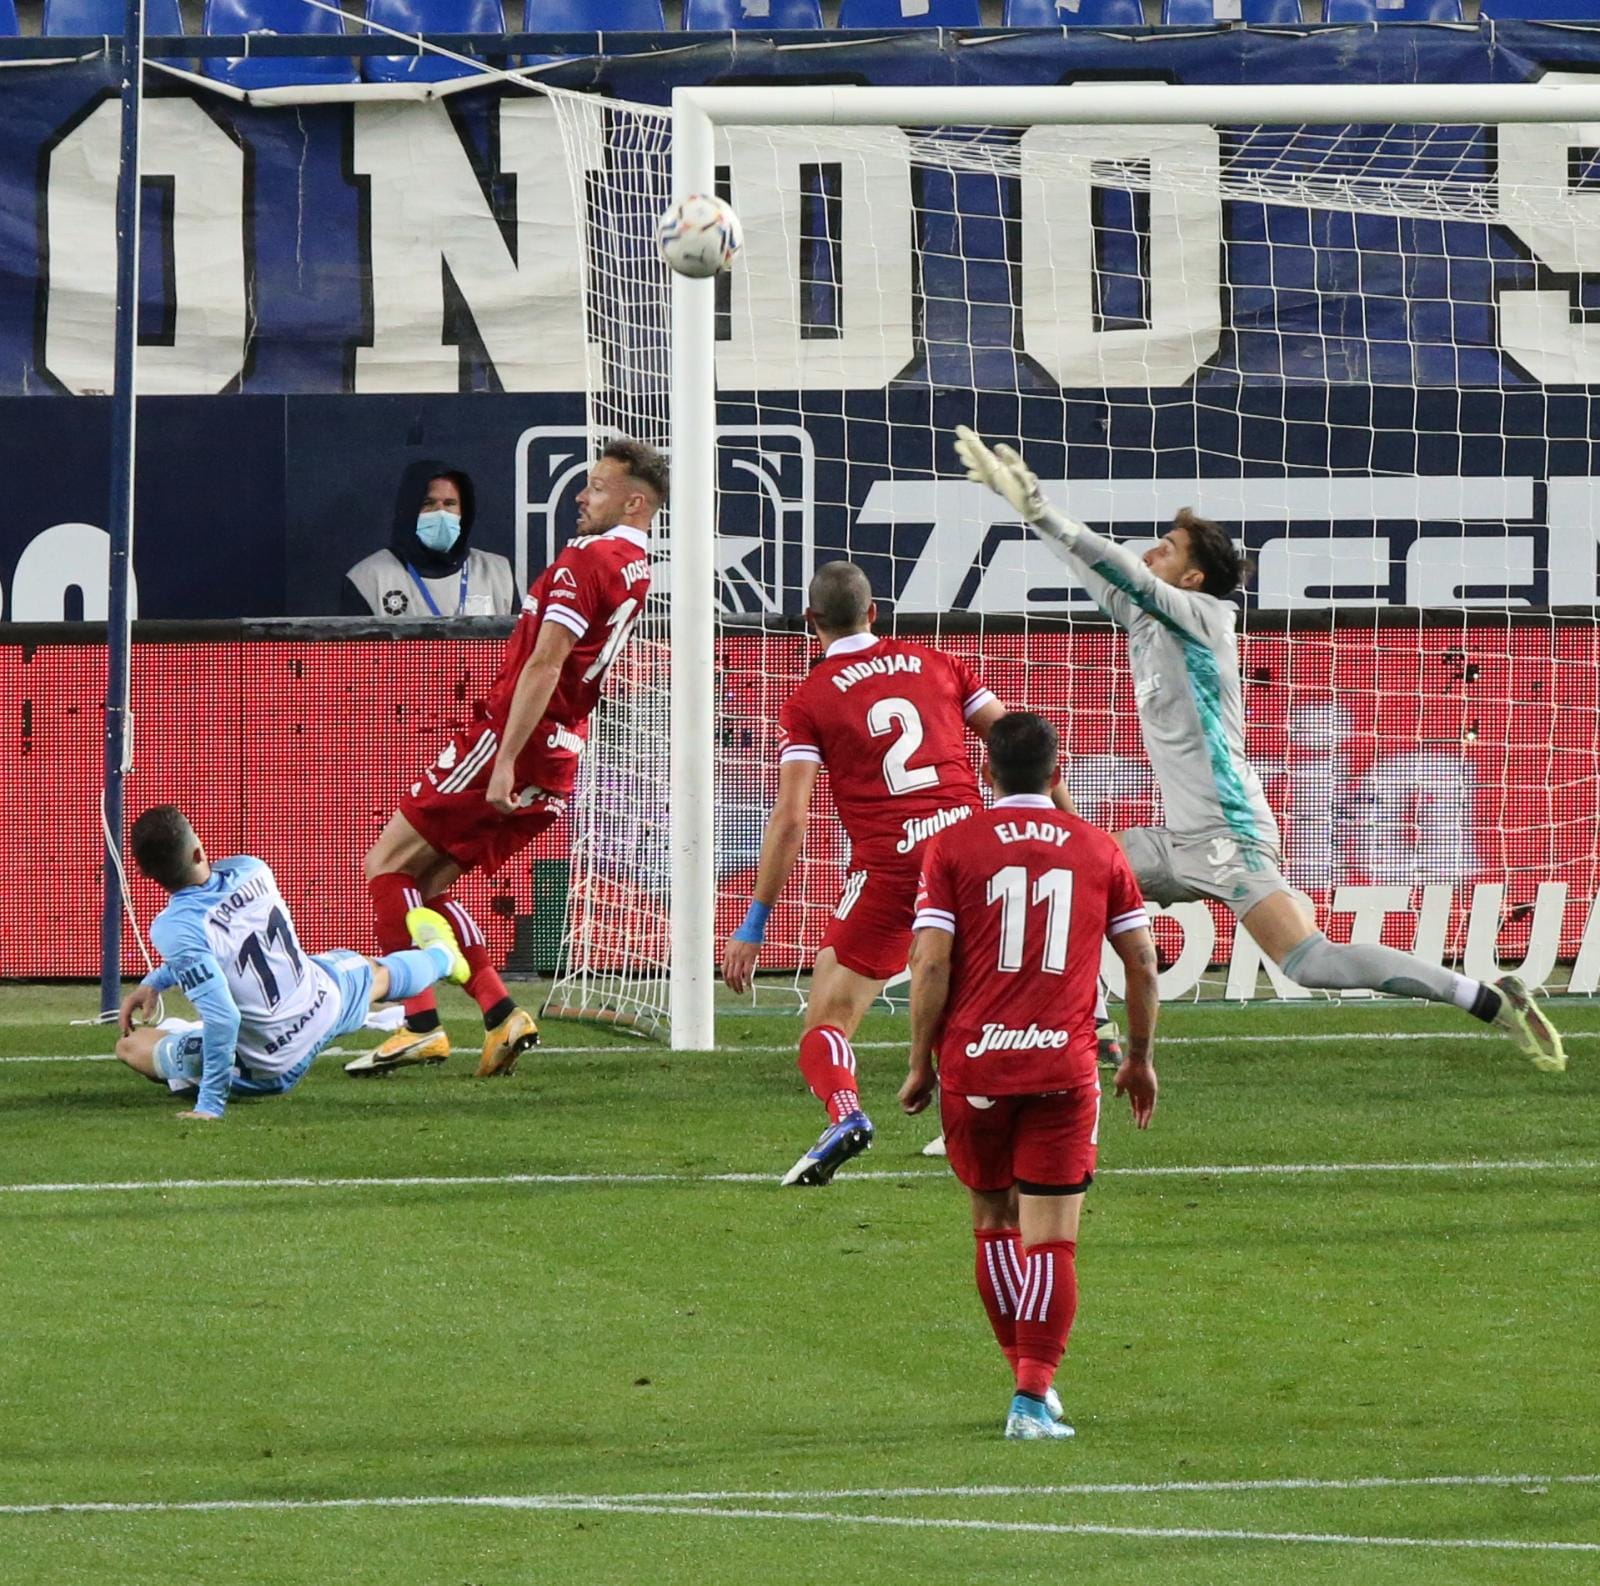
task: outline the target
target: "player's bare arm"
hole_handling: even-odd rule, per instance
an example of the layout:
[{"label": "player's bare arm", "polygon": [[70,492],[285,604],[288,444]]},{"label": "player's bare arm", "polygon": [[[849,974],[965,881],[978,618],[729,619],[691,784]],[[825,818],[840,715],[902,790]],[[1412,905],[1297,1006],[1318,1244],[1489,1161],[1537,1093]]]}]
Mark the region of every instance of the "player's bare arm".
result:
[{"label": "player's bare arm", "polygon": [[1124,1059],[1115,1077],[1115,1094],[1128,1096],[1137,1128],[1147,1128],[1156,1108],[1158,1085],[1153,1060],[1153,1040],[1158,1014],[1157,958],[1150,928],[1139,927],[1111,937],[1112,946],[1124,965],[1126,986],[1127,1042]]},{"label": "player's bare arm", "polygon": [[910,1008],[911,1038],[907,1077],[899,1092],[900,1105],[909,1115],[921,1112],[931,1103],[936,1087],[934,1041],[949,998],[951,962],[954,938],[948,931],[926,927],[915,934],[910,962],[911,980]]},{"label": "player's bare arm", "polygon": [[501,814],[514,814],[517,807],[513,800],[516,760],[545,713],[558,685],[564,663],[576,643],[576,636],[559,622],[544,622],[533,650],[518,677],[486,794],[487,802]]},{"label": "player's bare arm", "polygon": [[723,978],[733,992],[743,994],[750,987],[763,936],[766,919],[787,881],[803,845],[809,813],[820,765],[810,761],[791,761],[781,765],[777,800],[765,827],[751,903],[744,922],[726,941],[723,958]]},{"label": "player's bare arm", "polygon": [[157,993],[153,987],[140,985],[124,997],[121,1004],[119,1020],[119,1031],[125,1037],[132,1035],[136,1019],[140,1024],[148,1024],[154,1015],[158,1004]]}]

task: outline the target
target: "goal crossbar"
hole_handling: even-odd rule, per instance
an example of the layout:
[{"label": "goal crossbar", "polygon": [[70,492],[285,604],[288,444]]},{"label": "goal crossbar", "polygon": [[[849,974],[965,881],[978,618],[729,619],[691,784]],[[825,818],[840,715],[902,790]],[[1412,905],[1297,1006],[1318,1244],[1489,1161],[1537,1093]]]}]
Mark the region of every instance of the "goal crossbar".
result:
[{"label": "goal crossbar", "polygon": [[674,172],[686,153],[679,141],[701,119],[712,125],[769,125],[1018,126],[1038,124],[1209,124],[1238,122],[1324,125],[1361,122],[1468,123],[1600,121],[1600,89],[1570,84],[1356,84],[1237,86],[1097,83],[1048,87],[980,87],[898,88],[854,86],[690,87],[673,91]]}]

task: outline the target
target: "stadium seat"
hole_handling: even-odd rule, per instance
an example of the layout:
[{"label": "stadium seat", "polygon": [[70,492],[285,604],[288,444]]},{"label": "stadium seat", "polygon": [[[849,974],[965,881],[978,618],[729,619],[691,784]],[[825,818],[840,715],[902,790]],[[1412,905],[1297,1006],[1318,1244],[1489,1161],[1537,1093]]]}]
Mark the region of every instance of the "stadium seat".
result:
[{"label": "stadium seat", "polygon": [[1480,15],[1491,20],[1600,21],[1600,0],[1482,0]]},{"label": "stadium seat", "polygon": [[0,0],[0,36],[16,36],[19,32],[19,28],[13,0]]},{"label": "stadium seat", "polygon": [[967,28],[981,25],[980,0],[842,0],[838,23],[842,29],[873,29],[903,27]]},{"label": "stadium seat", "polygon": [[751,28],[776,30],[821,28],[822,24],[820,0],[683,0],[683,26],[684,30],[727,31]]},{"label": "stadium seat", "polygon": [[1325,0],[1324,20],[1329,23],[1406,22],[1459,22],[1463,20],[1461,0]]},{"label": "stadium seat", "polygon": [[639,31],[665,31],[665,21],[662,0],[525,0],[524,31],[532,33]]},{"label": "stadium seat", "polygon": [[[45,36],[74,37],[121,35],[124,27],[125,9],[124,0],[45,0],[41,23],[41,34]],[[157,36],[176,36],[185,33],[177,0],[144,0],[145,33]],[[9,0],[0,0],[1,7]]]},{"label": "stadium seat", "polygon": [[1235,21],[1258,25],[1297,26],[1303,22],[1300,0],[1163,0],[1162,23],[1169,26],[1203,26]]},{"label": "stadium seat", "polygon": [[1142,26],[1145,19],[1141,0],[1006,0],[1003,19],[1006,27],[1113,27]]},{"label": "stadium seat", "polygon": [[[205,0],[204,33],[210,37],[253,33],[343,35],[343,21],[332,14],[303,4],[301,0]],[[242,89],[315,84],[355,83],[359,77],[351,57],[248,57],[233,58],[212,57],[201,61],[203,73]]]},{"label": "stadium seat", "polygon": [[[504,18],[500,0],[367,0],[366,21],[408,33],[441,34],[503,34]],[[367,56],[361,61],[364,79],[375,82],[438,82],[472,74],[472,68],[435,55]],[[377,31],[369,25],[367,32]]]}]

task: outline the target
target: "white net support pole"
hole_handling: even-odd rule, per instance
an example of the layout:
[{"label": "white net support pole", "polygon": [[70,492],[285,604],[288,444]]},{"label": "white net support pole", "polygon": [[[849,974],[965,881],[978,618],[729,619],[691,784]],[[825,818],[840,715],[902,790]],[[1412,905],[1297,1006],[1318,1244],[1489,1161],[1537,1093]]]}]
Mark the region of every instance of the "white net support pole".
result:
[{"label": "white net support pole", "polygon": [[[714,360],[715,290],[713,281],[678,277],[672,281],[671,395],[672,537],[670,822],[672,877],[670,936],[670,1039],[673,1050],[707,1049],[714,1045],[715,901],[715,613],[713,601],[716,529],[715,474],[716,377]],[[680,92],[675,97],[672,154],[673,198],[714,191],[713,123]]]}]

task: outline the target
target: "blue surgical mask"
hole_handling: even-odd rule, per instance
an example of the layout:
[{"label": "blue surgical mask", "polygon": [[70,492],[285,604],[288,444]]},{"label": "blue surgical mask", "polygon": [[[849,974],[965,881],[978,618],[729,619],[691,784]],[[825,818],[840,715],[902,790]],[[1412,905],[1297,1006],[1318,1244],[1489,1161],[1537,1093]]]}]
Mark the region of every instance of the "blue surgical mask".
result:
[{"label": "blue surgical mask", "polygon": [[461,521],[459,515],[441,510],[420,513],[417,522],[417,537],[424,546],[433,551],[441,553],[449,551],[459,537]]}]

